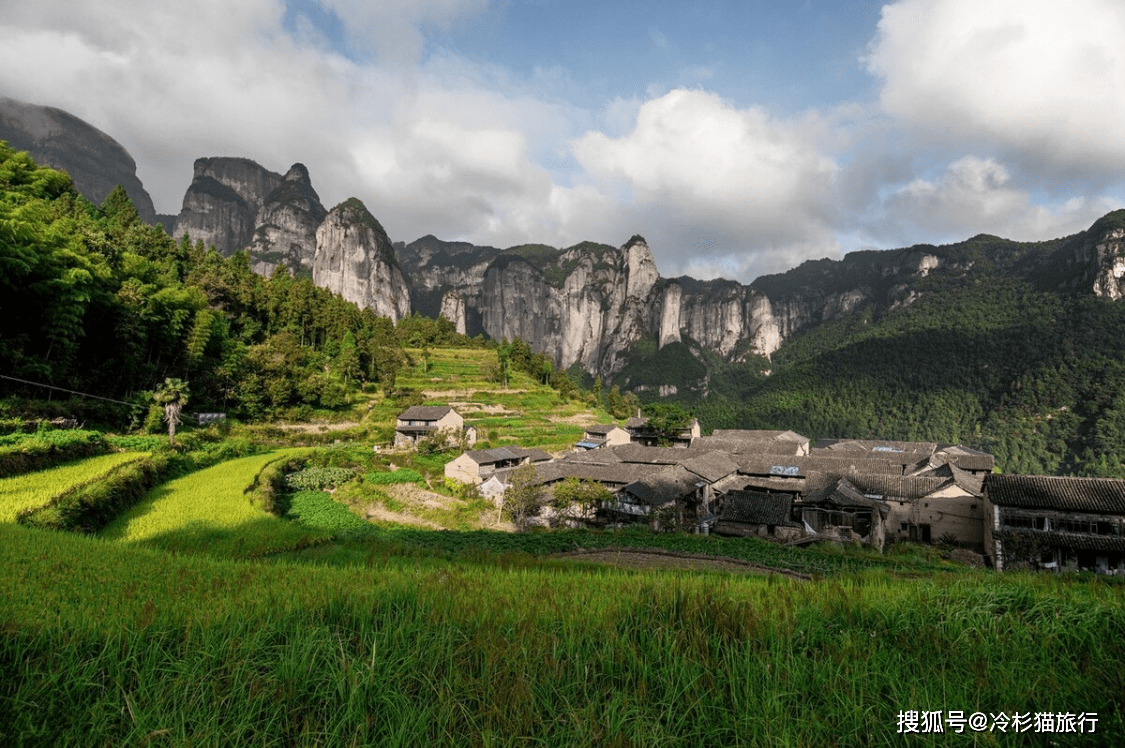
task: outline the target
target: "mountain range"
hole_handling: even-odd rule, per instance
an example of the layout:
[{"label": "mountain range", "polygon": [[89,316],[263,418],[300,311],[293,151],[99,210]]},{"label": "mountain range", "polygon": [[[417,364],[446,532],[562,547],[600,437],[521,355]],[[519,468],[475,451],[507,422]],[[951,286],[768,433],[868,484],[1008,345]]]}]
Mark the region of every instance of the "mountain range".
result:
[{"label": "mountain range", "polygon": [[1125,210],[1111,213],[1074,237],[1024,244],[982,234],[959,244],[852,252],[840,260],[811,260],[785,273],[760,277],[748,285],[732,281],[661,277],[648,244],[639,234],[616,246],[587,241],[565,249],[530,244],[503,249],[425,236],[410,243],[393,243],[363,202],[353,197],[329,210],[320,202],[308,170],[297,162],[282,175],[244,158],[198,158],[178,216],[157,216],[127,151],[109,136],[64,111],[0,98],[0,137],[41,162],[68,171],[80,193],[99,204],[116,184],[122,183],[144,221],[161,224],[176,238],[186,235],[227,255],[247,249],[253,270],[267,276],[280,266],[394,320],[413,313],[450,319],[459,332],[499,339],[522,338],[561,368],[575,368],[634,389],[652,388],[664,395],[708,392],[705,365],[697,382],[671,371],[667,377],[642,372],[643,360],[667,349],[691,355],[683,361],[747,362],[765,372],[786,340],[866,310],[878,317],[908,307],[951,284],[970,282],[984,271],[1019,278],[1037,290],[1118,300],[1125,296]]}]

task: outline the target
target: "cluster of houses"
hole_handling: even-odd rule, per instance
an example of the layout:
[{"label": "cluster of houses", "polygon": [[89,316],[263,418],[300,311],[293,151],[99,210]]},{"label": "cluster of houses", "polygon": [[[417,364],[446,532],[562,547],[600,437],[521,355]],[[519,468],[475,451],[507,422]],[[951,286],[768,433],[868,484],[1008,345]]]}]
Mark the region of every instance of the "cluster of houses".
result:
[{"label": "cluster of houses", "polygon": [[[697,421],[675,433],[658,433],[640,416],[623,425],[590,425],[570,453],[555,457],[541,450],[510,446],[465,452],[446,465],[446,477],[479,486],[483,495],[501,498],[510,472],[521,464],[534,463],[538,482],[547,488],[569,478],[599,482],[615,496],[596,513],[600,523],[647,523],[655,529],[682,529],[733,536],[757,536],[793,544],[823,541],[858,542],[880,549],[898,540],[959,545],[979,549],[994,568],[1086,569],[1102,573],[1125,573],[1125,480],[993,474],[994,456],[965,446],[932,442],[826,439],[814,443],[793,431],[721,430],[701,437]],[[433,417],[431,429],[448,428],[449,408],[411,408],[399,417],[401,439],[418,438],[420,414]]]}]

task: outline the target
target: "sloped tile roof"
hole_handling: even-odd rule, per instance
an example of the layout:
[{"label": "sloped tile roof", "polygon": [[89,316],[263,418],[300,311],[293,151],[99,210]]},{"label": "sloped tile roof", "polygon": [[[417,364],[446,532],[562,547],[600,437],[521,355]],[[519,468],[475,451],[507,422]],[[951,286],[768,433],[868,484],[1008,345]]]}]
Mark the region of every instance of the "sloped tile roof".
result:
[{"label": "sloped tile roof", "polygon": [[598,434],[603,436],[616,429],[621,428],[613,424],[597,424],[593,425],[587,426],[584,429],[585,433],[592,434]]},{"label": "sloped tile roof", "polygon": [[609,448],[602,448],[594,450],[571,453],[559,459],[566,462],[576,462],[598,464],[618,464],[623,462],[613,449]]},{"label": "sloped tile roof", "polygon": [[998,532],[998,537],[1004,542],[1016,539],[1033,538],[1045,547],[1057,547],[1089,551],[1118,552],[1125,552],[1125,537],[1108,535],[1098,535],[1079,533],[1035,530],[1026,528],[1006,528]]},{"label": "sloped tile roof", "polygon": [[727,495],[719,516],[719,521],[782,526],[801,526],[790,518],[794,495],[781,493],[769,493],[754,491],[736,491]]},{"label": "sloped tile roof", "polygon": [[1102,478],[1086,478],[989,474],[984,477],[984,492],[994,505],[1038,509],[1125,515],[1125,480]]},{"label": "sloped tile roof", "polygon": [[888,499],[919,499],[933,492],[950,483],[952,479],[938,476],[894,476],[861,474],[849,476],[849,480],[863,493],[878,495]]},{"label": "sloped tile roof", "polygon": [[629,494],[643,503],[655,506],[678,500],[695,492],[698,483],[702,481],[683,467],[677,466],[653,473],[624,487],[622,491]]},{"label": "sloped tile roof", "polygon": [[800,443],[792,441],[776,440],[747,440],[713,435],[697,437],[691,443],[691,448],[703,448],[726,452],[732,454],[765,455],[785,455],[794,456],[800,454],[802,447]]},{"label": "sloped tile roof", "polygon": [[465,452],[468,457],[479,465],[492,464],[499,462],[516,459],[522,459],[522,455],[516,452],[520,448],[502,447],[483,450],[472,450]]},{"label": "sloped tile roof", "polygon": [[453,409],[448,406],[412,406],[398,415],[397,418],[401,420],[415,420],[434,421],[439,420]]},{"label": "sloped tile roof", "polygon": [[806,445],[810,439],[792,431],[768,430],[719,429],[718,429],[712,430],[712,436],[730,439],[749,441],[790,441]]},{"label": "sloped tile roof", "polygon": [[678,463],[691,472],[701,477],[709,483],[713,483],[737,471],[739,465],[722,452],[714,452],[702,455]]},{"label": "sloped tile roof", "polygon": [[846,478],[841,478],[830,485],[810,492],[801,502],[801,506],[822,507],[836,507],[841,508],[854,507],[878,509],[884,519],[889,513],[889,506],[882,501],[869,498],[856,486]]}]

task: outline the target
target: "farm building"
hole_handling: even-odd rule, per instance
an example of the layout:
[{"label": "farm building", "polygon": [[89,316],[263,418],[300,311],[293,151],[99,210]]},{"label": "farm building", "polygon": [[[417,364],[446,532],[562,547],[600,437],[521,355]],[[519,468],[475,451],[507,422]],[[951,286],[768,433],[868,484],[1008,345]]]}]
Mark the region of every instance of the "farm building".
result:
[{"label": "farm building", "polygon": [[770,493],[755,491],[732,491],[725,496],[713,530],[716,534],[732,536],[755,536],[785,540],[795,540],[805,535],[802,526],[791,518],[794,496],[790,494]]},{"label": "farm building", "polygon": [[443,431],[452,434],[464,432],[468,439],[468,445],[472,446],[476,440],[476,430],[473,426],[466,427],[463,418],[449,406],[413,406],[396,416],[395,448],[415,448],[419,441],[439,431]]},{"label": "farm building", "polygon": [[493,474],[528,462],[538,464],[550,461],[551,455],[542,450],[510,446],[481,450],[467,451],[445,465],[445,477],[469,484],[478,484],[484,482]]},{"label": "farm building", "polygon": [[574,446],[579,452],[606,446],[616,446],[630,443],[631,436],[628,431],[613,424],[599,424],[586,427],[582,439]]},{"label": "farm building", "polygon": [[886,531],[888,540],[906,540],[928,543],[940,540],[978,548],[983,545],[984,505],[982,495],[981,478],[973,476],[950,465],[945,466],[924,476],[906,476],[859,474],[849,476],[849,480],[867,497],[884,502],[889,509]]},{"label": "farm building", "polygon": [[647,519],[654,530],[696,525],[698,520],[710,514],[711,487],[698,476],[682,466],[678,465],[648,475],[620,489],[617,494],[617,500],[604,508],[609,515],[634,520],[642,518]]},{"label": "farm building", "polygon": [[1090,570],[1099,573],[1125,573],[1125,481],[1113,479],[1007,475],[987,475],[983,484],[985,553],[997,570],[1021,566],[1029,568]]},{"label": "farm building", "polygon": [[858,541],[880,550],[884,547],[889,507],[883,502],[866,496],[847,478],[840,478],[830,485],[810,493],[796,506],[807,533],[829,540]]}]

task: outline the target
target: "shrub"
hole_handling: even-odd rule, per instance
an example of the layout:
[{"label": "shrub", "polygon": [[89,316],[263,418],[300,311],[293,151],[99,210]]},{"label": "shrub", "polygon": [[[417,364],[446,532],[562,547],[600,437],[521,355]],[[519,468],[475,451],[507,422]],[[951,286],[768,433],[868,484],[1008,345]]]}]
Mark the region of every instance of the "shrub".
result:
[{"label": "shrub", "polygon": [[40,431],[34,434],[11,434],[0,438],[0,478],[41,469],[59,463],[79,458],[92,456],[106,452],[109,446],[100,432],[79,430],[60,430],[56,431]]}]

